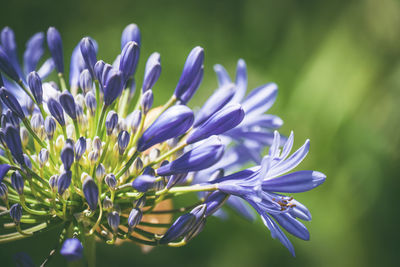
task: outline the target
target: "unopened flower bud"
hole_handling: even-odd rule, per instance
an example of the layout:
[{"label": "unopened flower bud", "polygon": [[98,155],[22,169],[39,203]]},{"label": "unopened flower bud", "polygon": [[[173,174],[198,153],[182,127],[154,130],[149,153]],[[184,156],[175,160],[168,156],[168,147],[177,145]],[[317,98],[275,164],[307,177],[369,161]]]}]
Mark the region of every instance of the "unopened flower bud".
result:
[{"label": "unopened flower bud", "polygon": [[111,174],[107,174],[104,180],[107,185],[110,189],[115,190],[117,185],[117,181],[114,174],[110,173]]},{"label": "unopened flower bud", "polygon": [[28,130],[24,127],[21,127],[20,130],[20,136],[23,148],[24,147],[26,147],[29,141],[29,134]]},{"label": "unopened flower bud", "polygon": [[107,134],[108,136],[112,134],[113,131],[118,124],[118,115],[115,111],[112,111],[108,112],[105,123]]},{"label": "unopened flower bud", "polygon": [[53,139],[54,133],[56,129],[56,124],[55,119],[51,116],[47,116],[45,120],[45,126],[44,128],[46,133],[49,140],[51,140]]},{"label": "unopened flower bud", "polygon": [[100,184],[103,179],[105,175],[106,174],[104,165],[101,163],[96,167],[95,176],[96,178],[99,183]]},{"label": "unopened flower bud", "polygon": [[10,207],[10,216],[14,222],[15,224],[19,224],[22,216],[22,206],[18,203],[14,204]]},{"label": "unopened flower bud", "polygon": [[12,186],[14,189],[19,195],[23,194],[24,188],[24,182],[23,178],[19,172],[17,171],[15,171],[11,176],[11,182]]},{"label": "unopened flower bud", "polygon": [[42,148],[40,152],[39,153],[39,159],[38,157],[40,165],[42,168],[47,162],[49,158],[49,151],[46,149]]},{"label": "unopened flower bud", "polygon": [[97,207],[98,202],[99,192],[97,185],[94,180],[90,178],[86,178],[86,179],[83,184],[83,192],[86,200],[89,206],[90,210],[94,211]]},{"label": "unopened flower bud", "polygon": [[125,151],[128,145],[130,140],[130,136],[128,132],[124,130],[120,132],[118,136],[118,142],[119,154],[122,155]]},{"label": "unopened flower bud", "polygon": [[108,213],[107,220],[109,225],[115,234],[118,230],[118,229],[120,222],[120,217],[117,211],[113,211],[110,213]]},{"label": "unopened flower bud", "polygon": [[92,92],[90,90],[85,96],[85,102],[86,106],[88,109],[91,116],[94,116],[96,109],[97,103],[96,98]]}]

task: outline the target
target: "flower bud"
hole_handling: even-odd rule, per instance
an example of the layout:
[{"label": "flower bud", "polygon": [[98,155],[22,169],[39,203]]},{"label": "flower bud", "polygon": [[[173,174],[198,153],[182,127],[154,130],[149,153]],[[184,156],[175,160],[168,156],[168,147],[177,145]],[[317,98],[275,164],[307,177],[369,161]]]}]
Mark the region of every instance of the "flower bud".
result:
[{"label": "flower bud", "polygon": [[49,179],[49,185],[52,191],[55,192],[57,191],[57,185],[58,179],[58,175],[52,175]]},{"label": "flower bud", "polygon": [[40,76],[34,71],[33,71],[28,75],[27,80],[28,78],[28,83],[30,90],[36,101],[38,105],[41,105],[43,101],[43,95],[42,82]]},{"label": "flower bud", "polygon": [[95,210],[96,210],[98,204],[99,192],[97,185],[93,179],[91,178],[86,178],[86,179],[83,184],[83,192],[86,200],[89,206],[90,210],[94,211]]},{"label": "flower bud", "polygon": [[89,71],[88,69],[85,69],[80,73],[79,80],[80,87],[84,93],[85,94],[86,94],[91,91],[92,91],[93,87],[93,83],[92,76]]},{"label": "flower bud", "polygon": [[205,201],[206,206],[207,206],[205,214],[206,217],[210,216],[220,209],[220,208],[225,202],[229,195],[217,190],[208,195]]},{"label": "flower bud", "polygon": [[88,155],[88,160],[92,163],[90,164],[94,164],[99,158],[99,152],[97,151],[91,151]]},{"label": "flower bud", "polygon": [[115,111],[112,111],[108,112],[105,123],[107,134],[109,136],[110,136],[117,125],[118,123],[118,115]]},{"label": "flower bud", "polygon": [[53,98],[49,98],[48,102],[47,100],[47,105],[48,109],[53,117],[56,119],[61,126],[65,126],[65,122],[63,109],[60,103]]},{"label": "flower bud", "polygon": [[69,187],[71,183],[72,173],[72,172],[68,170],[66,171],[65,171],[58,177],[57,182],[57,187],[59,195],[63,195],[63,194]]},{"label": "flower bud", "polygon": [[95,114],[97,103],[96,98],[92,92],[90,91],[86,94],[85,98],[85,102],[86,106],[87,107],[89,111],[91,116],[93,117]]},{"label": "flower bud", "polygon": [[138,151],[144,151],[155,144],[163,142],[169,139],[180,135],[184,133],[192,126],[193,122],[193,112],[187,107],[183,105],[175,105],[168,109],[159,116],[146,130],[142,135],[138,142]]},{"label": "flower bud", "polygon": [[104,180],[107,185],[111,190],[115,190],[117,185],[117,181],[114,174],[111,173],[106,175]]},{"label": "flower bud", "polygon": [[222,108],[231,100],[234,95],[235,91],[235,87],[234,84],[230,83],[216,90],[208,99],[197,114],[195,119],[194,126],[196,127],[200,125],[210,118],[211,116],[217,112]]},{"label": "flower bud", "polygon": [[4,51],[3,47],[0,46],[0,70],[2,71],[9,77],[13,80],[17,82],[20,81],[20,78],[9,56],[8,56],[6,51]]},{"label": "flower bud", "polygon": [[201,70],[204,60],[204,49],[198,46],[194,48],[193,48],[189,55],[188,56],[183,69],[182,74],[180,78],[174,93],[177,99],[181,99],[181,97],[189,88],[193,82],[196,78],[198,74]]},{"label": "flower bud", "polygon": [[68,115],[68,116],[74,120],[76,119],[76,107],[74,98],[70,92],[66,91],[64,91],[59,97],[59,99],[60,103],[64,110]]},{"label": "flower bud", "polygon": [[26,147],[29,141],[29,133],[25,127],[21,127],[20,130],[20,136],[23,148],[24,147]]},{"label": "flower bud", "polygon": [[[15,113],[10,110],[7,110],[5,115],[6,121],[6,123],[8,123],[15,127],[15,128],[19,129],[20,127],[20,120],[16,115]],[[5,126],[7,125],[5,124],[4,124]]]},{"label": "flower bud", "polygon": [[45,120],[44,127],[46,133],[49,140],[52,140],[54,135],[54,133],[56,129],[56,124],[55,119],[51,116],[47,116]]},{"label": "flower bud", "polygon": [[24,182],[23,178],[19,172],[17,171],[16,171],[12,173],[11,178],[11,182],[12,186],[16,192],[20,195],[22,195],[24,190]]},{"label": "flower bud", "polygon": [[25,154],[23,154],[25,166],[30,169],[32,169],[32,164],[30,158]]},{"label": "flower bud", "polygon": [[7,164],[0,164],[0,182],[2,182],[4,178],[4,177],[7,173],[10,170],[11,166]]},{"label": "flower bud", "polygon": [[204,75],[204,66],[202,66],[199,71],[198,73],[186,91],[180,96],[181,104],[187,104],[193,96],[197,90],[201,83]]},{"label": "flower bud", "polygon": [[76,104],[76,118],[78,123],[81,124],[83,123],[83,118],[84,114],[83,113],[83,109],[81,105],[77,103]]},{"label": "flower bud", "polygon": [[76,105],[80,105],[82,108],[85,104],[85,96],[82,94],[80,93],[76,95],[75,98],[75,103]]},{"label": "flower bud", "polygon": [[133,41],[131,41],[126,44],[122,50],[121,55],[119,67],[119,69],[123,74],[124,79],[124,83],[135,73],[139,57],[139,47],[137,43]]},{"label": "flower bud", "polygon": [[14,222],[15,224],[19,224],[22,216],[22,206],[18,203],[14,204],[10,207],[10,216]]},{"label": "flower bud", "polygon": [[146,192],[153,187],[154,184],[156,180],[156,177],[144,174],[137,177],[132,183],[132,187],[138,191],[139,192]]},{"label": "flower bud", "polygon": [[2,182],[0,182],[0,198],[5,202],[7,201],[8,197],[8,187]]},{"label": "flower bud", "polygon": [[133,41],[137,43],[140,47],[141,40],[140,31],[137,25],[135,24],[128,24],[123,31],[121,39],[121,51],[125,47],[128,42]]},{"label": "flower bud", "polygon": [[64,67],[63,50],[62,41],[61,37],[59,33],[54,27],[50,27],[47,32],[47,44],[55,64],[57,72],[60,73],[64,73]]},{"label": "flower bud", "polygon": [[113,203],[109,197],[107,196],[106,196],[103,201],[103,202],[102,206],[104,210],[109,211],[113,208]]},{"label": "flower bud", "polygon": [[46,149],[42,148],[40,152],[39,153],[39,159],[40,167],[42,168],[47,162],[49,158],[49,151]]},{"label": "flower bud", "polygon": [[169,189],[173,187],[175,185],[179,183],[180,183],[186,179],[187,175],[187,173],[178,173],[180,174],[175,174],[171,176],[167,183],[166,188]]},{"label": "flower bud", "polygon": [[196,216],[190,213],[188,213],[179,217],[166,232],[160,240],[159,243],[162,244],[166,244],[172,241],[176,240],[181,237],[190,230],[196,220]]},{"label": "flower bud", "polygon": [[103,72],[105,66],[105,62],[102,60],[98,60],[100,61],[97,61],[94,67],[94,71],[95,77],[92,78],[96,78],[99,82],[101,86],[103,86],[102,82],[102,78]]},{"label": "flower bud", "polygon": [[107,106],[111,105],[115,100],[118,96],[119,97],[123,89],[124,83],[123,85],[122,74],[121,72],[116,72],[109,77],[108,77],[104,87],[104,104]]},{"label": "flower bud", "polygon": [[102,148],[102,143],[101,139],[97,136],[95,136],[92,142],[92,149],[96,151],[100,152]]},{"label": "flower bud", "polygon": [[138,128],[140,124],[141,120],[141,115],[142,115],[140,110],[136,110],[131,113],[131,127],[133,132],[135,132]]},{"label": "flower bud", "polygon": [[97,54],[96,49],[92,41],[89,37],[85,37],[81,40],[80,45],[80,50],[82,54],[82,56],[86,64],[86,66],[88,66],[90,72],[94,77],[94,67],[97,61],[96,54]]},{"label": "flower bud", "polygon": [[42,127],[43,125],[44,127],[44,121],[43,117],[41,113],[34,113],[32,116],[30,121],[32,129],[37,133],[39,132]]},{"label": "flower bud", "polygon": [[0,97],[3,103],[17,116],[21,119],[21,120],[25,118],[25,115],[21,106],[16,98],[3,87],[0,90]]},{"label": "flower bud", "polygon": [[108,213],[108,217],[107,218],[109,226],[110,226],[114,233],[115,233],[119,230],[118,229],[120,222],[120,217],[117,211],[113,211],[110,213]]},{"label": "flower bud", "polygon": [[66,170],[70,170],[71,167],[74,161],[74,149],[72,145],[67,144],[62,150],[61,153],[61,160],[64,166],[65,171]]},{"label": "flower bud", "polygon": [[120,132],[118,136],[118,142],[119,154],[122,155],[125,151],[128,145],[130,140],[130,136],[128,132],[124,130]]},{"label": "flower bud", "polygon": [[25,164],[23,155],[22,150],[22,146],[20,137],[19,132],[15,127],[11,126],[7,126],[5,132],[4,140],[13,157],[15,158],[17,162],[23,165]]},{"label": "flower bud", "polygon": [[146,63],[145,72],[142,89],[143,93],[152,88],[157,81],[161,73],[160,54],[156,52],[152,54],[151,54]]},{"label": "flower bud", "polygon": [[240,124],[244,117],[244,111],[240,105],[241,104],[233,104],[235,105],[230,105],[222,109],[213,115],[206,121],[203,123],[191,133],[186,141],[189,144],[191,144],[207,138],[213,135],[221,134],[235,127]]},{"label": "flower bud", "polygon": [[144,93],[141,100],[141,106],[144,114],[148,114],[146,113],[151,109],[153,102],[153,94],[151,89],[150,89]]},{"label": "flower bud", "polygon": [[65,257],[68,261],[75,261],[81,259],[83,255],[83,247],[79,239],[75,238],[69,238],[64,241],[64,242],[60,250],[60,254]]},{"label": "flower bud", "polygon": [[213,136],[203,143],[197,146],[191,150],[187,152],[177,159],[168,164],[157,169],[157,175],[164,176],[179,173],[186,173],[194,171],[198,171],[209,167],[219,161],[223,154],[224,150],[224,146],[219,138],[215,136]]},{"label": "flower bud", "polygon": [[105,168],[103,164],[101,163],[97,165],[95,172],[95,177],[100,184],[103,179],[105,175]]},{"label": "flower bud", "polygon": [[128,226],[130,230],[137,226],[140,222],[142,218],[143,214],[141,210],[136,208],[133,208],[130,213],[128,219]]}]

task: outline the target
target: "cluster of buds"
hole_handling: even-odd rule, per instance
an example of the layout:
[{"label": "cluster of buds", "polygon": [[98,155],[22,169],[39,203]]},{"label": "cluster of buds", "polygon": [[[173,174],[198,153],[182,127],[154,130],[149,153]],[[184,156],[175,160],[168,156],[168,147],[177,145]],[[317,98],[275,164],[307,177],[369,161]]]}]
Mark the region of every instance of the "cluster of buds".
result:
[{"label": "cluster of buds", "polygon": [[[247,81],[246,65],[243,60],[239,60],[234,83],[221,65],[214,66],[218,79],[218,87],[196,114],[187,105],[198,88],[203,78],[204,49],[196,46],[189,54],[173,95],[163,106],[153,107],[153,89],[161,73],[160,54],[155,52],[148,57],[140,90],[135,94],[137,83],[135,77],[141,43],[140,31],[134,23],[124,29],[121,40],[121,51],[112,65],[97,59],[97,43],[89,37],[83,38],[74,50],[71,57],[69,83],[65,82],[64,61],[61,36],[55,28],[49,28],[46,36],[38,32],[28,41],[22,69],[18,59],[13,30],[7,27],[1,32],[0,61],[0,97],[2,104],[0,138],[0,196],[2,200],[0,243],[12,241],[43,232],[54,227],[62,226],[60,253],[69,260],[80,259],[84,250],[80,240],[92,236],[111,245],[120,239],[147,245],[183,246],[203,230],[209,216],[222,214],[224,204],[229,205],[248,218],[254,218],[254,213],[246,202],[260,215],[274,238],[278,238],[294,255],[293,246],[279,226],[285,228],[288,233],[305,240],[309,238],[308,230],[299,220],[310,220],[311,216],[306,207],[291,197],[280,193],[295,193],[310,190],[324,182],[325,175],[316,171],[298,171],[287,174],[303,160],[309,150],[309,141],[289,157],[293,142],[293,133],[288,137],[281,136],[276,130],[284,123],[279,117],[265,113],[276,100],[277,86],[272,82],[252,90],[246,97]],[[159,205],[188,193],[198,193],[199,201],[185,207],[160,209]],[[144,219],[158,214],[170,214],[175,220],[161,223]],[[36,68],[44,53],[44,43],[46,39],[51,56],[41,67]],[[49,81],[48,77],[55,70],[59,81]],[[251,162],[255,166],[241,171],[242,166]],[[263,157],[262,152],[269,146],[269,153]]]}]

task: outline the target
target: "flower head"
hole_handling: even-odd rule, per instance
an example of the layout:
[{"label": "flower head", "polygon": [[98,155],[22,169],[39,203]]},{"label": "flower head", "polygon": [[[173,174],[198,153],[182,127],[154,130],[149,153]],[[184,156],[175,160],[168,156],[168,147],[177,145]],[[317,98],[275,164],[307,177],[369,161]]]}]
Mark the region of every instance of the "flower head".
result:
[{"label": "flower head", "polygon": [[[221,64],[214,67],[218,80],[218,88],[195,113],[187,104],[200,86],[204,73],[204,49],[198,46],[191,50],[170,99],[163,106],[156,106],[160,86],[156,85],[161,73],[161,54],[153,52],[145,64],[142,87],[135,96],[136,81],[135,74],[139,63],[141,36],[138,26],[130,23],[123,31],[121,38],[121,52],[112,64],[99,59],[97,41],[85,36],[74,49],[70,59],[69,84],[64,79],[64,61],[61,35],[53,26],[47,30],[47,43],[51,56],[37,69],[44,53],[44,33],[37,33],[27,43],[23,65],[19,64],[14,34],[8,26],[1,32],[0,63],[0,98],[4,108],[0,117],[0,142],[4,153],[0,160],[0,197],[10,215],[3,213],[2,221],[15,227],[16,232],[9,234],[18,239],[31,234],[38,234],[47,227],[64,225],[60,253],[68,260],[77,260],[83,256],[83,247],[78,238],[95,236],[109,244],[114,244],[118,238],[148,245],[181,246],[192,240],[204,229],[208,216],[222,214],[225,202],[249,219],[255,216],[247,203],[260,215],[274,238],[278,238],[294,254],[293,247],[281,228],[301,239],[309,240],[309,232],[299,220],[311,220],[311,214],[305,206],[286,194],[311,190],[324,182],[325,175],[316,171],[292,171],[305,157],[309,148],[309,140],[296,153],[290,154],[293,143],[293,133],[287,138],[274,131],[284,123],[278,116],[265,114],[275,101],[278,89],[275,83],[268,83],[253,90],[246,96],[247,84],[247,72],[244,60],[238,60],[236,77],[233,81]],[[144,220],[146,213],[161,212],[154,209],[159,202],[192,192],[199,192],[200,203],[162,211],[175,214],[175,221],[167,224]],[[164,233],[143,230],[141,226],[168,228]],[[56,81],[46,78],[56,68]],[[251,162],[257,166],[242,170],[243,165]],[[263,158],[262,153],[269,146],[269,154]]]}]

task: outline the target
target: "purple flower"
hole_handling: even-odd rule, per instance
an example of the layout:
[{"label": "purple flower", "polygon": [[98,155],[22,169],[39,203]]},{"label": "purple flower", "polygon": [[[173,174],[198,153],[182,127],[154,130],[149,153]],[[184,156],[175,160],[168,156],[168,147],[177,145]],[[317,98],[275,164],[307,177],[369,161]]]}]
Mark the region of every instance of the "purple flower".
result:
[{"label": "purple flower", "polygon": [[316,171],[301,171],[285,174],[295,168],[306,156],[309,149],[309,141],[307,140],[303,146],[290,156],[289,156],[293,143],[293,132],[289,137],[282,150],[279,149],[280,141],[280,135],[276,130],[274,136],[274,140],[267,156],[264,158],[260,167],[246,170],[224,177],[218,179],[213,182],[217,184],[219,190],[227,194],[238,196],[245,200],[262,216],[264,224],[270,229],[273,238],[278,238],[290,251],[294,256],[294,250],[292,245],[278,225],[280,225],[293,235],[304,240],[308,240],[309,234],[305,226],[295,219],[311,220],[311,217],[307,208],[292,198],[274,192],[292,193],[303,192],[310,190],[325,182],[326,175]]},{"label": "purple flower", "polygon": [[166,244],[177,239],[181,237],[186,233],[191,230],[191,228],[195,222],[196,220],[196,216],[190,213],[188,213],[181,216],[176,220],[159,241],[160,244]]},{"label": "purple flower", "polygon": [[58,73],[64,73],[64,65],[63,52],[63,48],[61,36],[57,29],[53,27],[50,27],[47,32],[47,44],[55,64]]},{"label": "purple flower", "polygon": [[53,98],[50,98],[47,102],[47,106],[49,111],[53,117],[57,120],[60,125],[63,126],[65,125],[64,111],[62,105],[57,101]]},{"label": "purple flower", "polygon": [[141,102],[142,109],[144,114],[148,114],[146,113],[151,109],[153,102],[153,94],[151,88],[144,93],[142,97]]},{"label": "purple flower", "polygon": [[97,61],[96,54],[97,54],[97,50],[94,45],[92,41],[89,37],[85,37],[81,40],[80,45],[80,50],[83,58],[91,74],[94,75],[94,67]]},{"label": "purple flower", "polygon": [[143,92],[145,92],[153,87],[156,82],[158,79],[161,73],[160,54],[156,52],[152,54],[151,54],[146,63],[145,71],[142,88]]},{"label": "purple flower", "polygon": [[0,45],[0,70],[1,70],[9,77],[15,81],[18,82],[20,79],[19,75],[7,53]]},{"label": "purple flower", "polygon": [[45,37],[43,32],[40,32],[35,34],[27,41],[26,45],[26,49],[24,53],[23,60],[24,58],[24,69],[25,73],[29,73],[35,70],[39,61],[43,55],[44,54],[44,50],[43,45]]},{"label": "purple flower", "polygon": [[37,104],[41,105],[43,100],[43,95],[42,82],[40,76],[34,71],[32,71],[28,76],[28,84],[31,91],[37,103]]},{"label": "purple flower", "polygon": [[140,222],[142,218],[143,214],[141,210],[137,208],[133,208],[130,213],[128,219],[128,225],[130,229],[132,229],[137,226]]},{"label": "purple flower", "polygon": [[187,107],[183,105],[175,105],[168,109],[157,118],[142,135],[138,142],[138,151],[144,151],[154,145],[165,141],[169,139],[180,135],[184,133],[192,126],[193,122],[193,112]]},{"label": "purple flower", "polygon": [[74,149],[73,145],[67,144],[66,144],[62,150],[61,153],[61,160],[63,164],[65,170],[70,170],[71,167],[74,161]]},{"label": "purple flower", "polygon": [[21,119],[25,119],[25,115],[21,106],[16,98],[3,87],[0,90],[0,97],[3,103],[16,115]]},{"label": "purple flower", "polygon": [[76,119],[76,107],[74,98],[70,92],[66,91],[65,91],[59,96],[59,100],[62,107],[67,114],[74,120]]},{"label": "purple flower", "polygon": [[14,189],[19,195],[23,194],[24,186],[24,182],[23,178],[19,172],[17,171],[16,171],[12,173],[11,178],[11,182],[12,186]]},{"label": "purple flower", "polygon": [[123,74],[124,79],[124,83],[135,73],[139,57],[140,50],[138,45],[135,41],[131,41],[126,44],[121,53],[120,63],[119,65],[119,69]]},{"label": "purple flower", "polygon": [[121,38],[121,51],[125,47],[127,43],[131,41],[136,42],[140,47],[141,41],[140,30],[136,24],[128,24],[123,31]]},{"label": "purple flower", "polygon": [[86,179],[83,184],[83,192],[86,200],[89,206],[90,210],[94,211],[95,210],[96,210],[98,204],[99,190],[97,185],[94,180],[90,178],[86,178]]},{"label": "purple flower", "polygon": [[18,203],[14,204],[10,207],[10,216],[14,222],[14,223],[19,224],[22,216],[22,206]]},{"label": "purple flower", "polygon": [[204,59],[204,49],[198,46],[193,48],[189,54],[187,58],[180,78],[174,93],[177,99],[181,99],[182,95],[190,88],[193,82],[198,76],[199,72],[201,72]]},{"label": "purple flower", "polygon": [[194,143],[207,138],[213,135],[221,134],[237,126],[243,119],[245,114],[240,104],[236,104],[234,105],[230,105],[222,109],[213,115],[206,121],[203,123],[190,134],[186,142],[189,144]]},{"label": "purple flower", "polygon": [[22,150],[22,146],[19,131],[14,127],[10,125],[6,127],[5,132],[5,137],[4,135],[5,142],[12,155],[16,160],[16,161],[22,165],[25,165],[25,163]]},{"label": "purple flower", "polygon": [[213,95],[210,96],[206,102],[202,107],[198,113],[197,113],[194,125],[196,127],[200,125],[207,120],[214,114],[220,110],[222,108],[230,101],[234,94],[235,90],[235,88],[233,84],[228,84],[222,87],[221,87],[215,91]]},{"label": "purple flower", "polygon": [[107,106],[111,105],[115,100],[121,93],[123,89],[123,82],[122,73],[118,71],[116,72],[115,72],[107,78],[107,80],[104,86],[104,104]]},{"label": "purple flower", "polygon": [[59,194],[62,195],[69,187],[71,183],[72,176],[72,172],[68,170],[66,171],[65,171],[58,177],[57,182],[57,189]]},{"label": "purple flower", "polygon": [[118,124],[118,115],[115,111],[112,111],[108,112],[105,123],[107,134],[107,135],[111,135],[113,131]]},{"label": "purple flower", "polygon": [[4,178],[4,177],[10,169],[11,166],[7,164],[0,164],[0,182],[2,182]]},{"label": "purple flower", "polygon": [[129,143],[130,139],[130,134],[126,131],[124,130],[120,132],[118,136],[118,147],[120,155],[123,155]]},{"label": "purple flower", "polygon": [[120,217],[118,212],[117,211],[113,211],[110,213],[108,213],[107,220],[109,225],[115,234],[118,230],[118,229],[120,222]]},{"label": "purple flower", "polygon": [[68,261],[73,261],[81,259],[83,255],[83,247],[81,242],[76,238],[69,238],[64,241],[64,242],[60,250],[60,254],[65,257]]},{"label": "purple flower", "polygon": [[153,187],[156,180],[157,179],[153,176],[145,174],[138,176],[132,183],[132,187],[138,191],[139,192],[146,192]]},{"label": "purple flower", "polygon": [[191,150],[187,152],[177,159],[157,169],[157,175],[164,176],[179,173],[185,173],[194,171],[198,171],[209,167],[216,163],[222,156],[224,152],[224,146],[219,138],[214,136],[203,142],[205,143],[200,144]]}]

